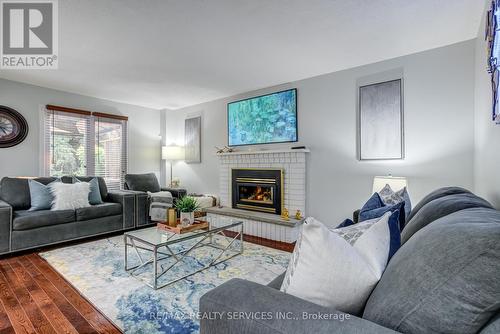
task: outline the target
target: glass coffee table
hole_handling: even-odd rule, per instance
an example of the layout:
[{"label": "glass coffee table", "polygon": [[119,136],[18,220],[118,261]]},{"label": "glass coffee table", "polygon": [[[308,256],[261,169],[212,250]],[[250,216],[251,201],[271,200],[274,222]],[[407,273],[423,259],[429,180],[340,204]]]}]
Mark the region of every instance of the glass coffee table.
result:
[{"label": "glass coffee table", "polygon": [[[124,262],[125,270],[134,277],[142,281],[153,289],[159,289],[214,266],[243,253],[243,222],[230,222],[226,226],[211,227],[201,230],[180,234],[176,234],[156,227],[152,227],[124,233],[124,241],[125,247]],[[129,253],[135,255],[132,260]]]}]

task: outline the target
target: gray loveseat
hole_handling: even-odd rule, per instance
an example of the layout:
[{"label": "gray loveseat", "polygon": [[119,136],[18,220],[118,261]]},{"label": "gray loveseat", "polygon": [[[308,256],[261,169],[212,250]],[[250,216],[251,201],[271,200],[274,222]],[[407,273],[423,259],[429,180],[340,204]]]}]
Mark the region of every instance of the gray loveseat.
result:
[{"label": "gray loveseat", "polygon": [[349,315],[279,292],[283,274],[266,286],[239,279],[233,279],[203,295],[200,301],[201,334],[248,333],[367,333],[476,333],[487,334],[500,333],[500,211],[493,209],[489,203],[462,188],[450,187],[437,190],[427,196],[414,208],[402,233],[402,246],[390,261],[380,281],[369,298],[362,314]]},{"label": "gray loveseat", "polygon": [[[102,178],[98,178],[100,191],[104,203],[81,209],[53,211],[49,210],[35,211],[28,211],[31,202],[29,188],[27,179],[4,177],[0,182],[0,254],[14,252],[102,234],[135,228],[135,195],[129,192],[119,191],[108,192],[105,182]],[[43,184],[51,183],[56,178],[48,177],[34,179]],[[72,183],[72,177],[61,177],[63,182]],[[89,181],[91,177],[77,177],[82,181]]]}]

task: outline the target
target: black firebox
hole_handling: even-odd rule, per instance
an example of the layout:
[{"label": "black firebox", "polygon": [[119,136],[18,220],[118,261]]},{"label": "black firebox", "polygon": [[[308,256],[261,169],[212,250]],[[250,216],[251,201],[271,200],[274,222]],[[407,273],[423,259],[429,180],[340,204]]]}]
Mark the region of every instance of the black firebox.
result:
[{"label": "black firebox", "polygon": [[271,213],[280,215],[282,210],[283,200],[283,169],[232,169],[232,208]]}]

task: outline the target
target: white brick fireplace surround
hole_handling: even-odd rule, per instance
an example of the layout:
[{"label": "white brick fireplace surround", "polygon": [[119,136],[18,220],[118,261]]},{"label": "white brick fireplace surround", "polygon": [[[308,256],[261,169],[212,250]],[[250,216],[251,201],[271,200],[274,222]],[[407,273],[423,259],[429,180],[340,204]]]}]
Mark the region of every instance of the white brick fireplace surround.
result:
[{"label": "white brick fireplace surround", "polygon": [[[291,243],[295,241],[298,235],[298,230],[301,223],[293,218],[298,209],[305,216],[306,198],[306,155],[310,150],[304,149],[299,150],[280,150],[235,152],[218,154],[220,162],[220,174],[219,178],[220,198],[222,209],[213,209],[208,211],[208,217],[212,224],[216,225],[232,216],[244,222],[244,233],[250,235],[283,242]],[[290,221],[284,221],[277,215],[256,212],[231,209],[231,171],[236,168],[254,168],[258,169],[279,168],[283,170],[284,182],[283,201],[284,207],[288,209],[290,216]]]}]

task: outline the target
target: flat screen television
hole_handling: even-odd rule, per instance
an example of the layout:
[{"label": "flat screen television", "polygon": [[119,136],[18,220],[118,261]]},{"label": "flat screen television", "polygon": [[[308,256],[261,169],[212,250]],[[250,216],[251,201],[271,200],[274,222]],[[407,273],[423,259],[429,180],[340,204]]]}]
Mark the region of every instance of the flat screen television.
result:
[{"label": "flat screen television", "polygon": [[229,146],[236,146],[277,143],[294,142],[298,142],[297,111],[297,89],[291,89],[283,91],[228,103],[227,110],[228,116],[228,142]]}]

